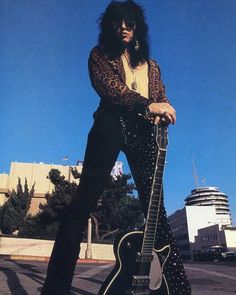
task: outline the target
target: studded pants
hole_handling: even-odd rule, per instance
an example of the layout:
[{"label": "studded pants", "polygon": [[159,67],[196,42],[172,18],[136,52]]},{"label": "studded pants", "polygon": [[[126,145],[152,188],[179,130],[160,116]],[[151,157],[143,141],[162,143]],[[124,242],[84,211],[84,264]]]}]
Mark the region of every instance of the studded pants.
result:
[{"label": "studded pants", "polygon": [[[157,155],[156,132],[156,126],[140,117],[129,118],[125,116],[120,117],[116,116],[111,113],[103,113],[96,118],[93,127],[89,133],[82,174],[80,180],[77,197],[72,201],[67,215],[61,224],[58,232],[48,267],[47,277],[43,288],[42,295],[69,295],[74,270],[79,253],[79,248],[82,237],[85,224],[90,213],[96,210],[98,200],[102,193],[120,151],[124,152],[127,158],[131,172],[135,182],[144,214],[147,214],[148,207]],[[191,291],[178,250],[168,223],[162,197],[161,207],[157,231],[157,242],[160,248],[168,244],[171,246],[171,252],[165,264],[164,271],[167,278],[168,286],[170,291],[169,295],[190,295]]]}]

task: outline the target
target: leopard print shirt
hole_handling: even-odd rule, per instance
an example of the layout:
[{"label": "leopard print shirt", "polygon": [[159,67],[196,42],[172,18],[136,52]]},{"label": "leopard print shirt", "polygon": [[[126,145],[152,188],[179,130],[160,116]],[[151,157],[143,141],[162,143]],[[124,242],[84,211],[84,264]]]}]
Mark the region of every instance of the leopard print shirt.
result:
[{"label": "leopard print shirt", "polygon": [[149,104],[153,102],[169,102],[165,94],[165,88],[161,79],[160,68],[154,60],[150,59],[148,63],[149,68],[148,72],[149,84],[149,99],[145,98],[135,91],[129,89],[125,82],[125,73],[121,57],[116,58],[112,60],[107,58],[99,47],[95,47],[90,53],[89,62],[89,72],[92,86],[101,98],[101,102],[100,107],[103,108],[109,107],[110,108],[117,109],[135,113],[144,114]]}]

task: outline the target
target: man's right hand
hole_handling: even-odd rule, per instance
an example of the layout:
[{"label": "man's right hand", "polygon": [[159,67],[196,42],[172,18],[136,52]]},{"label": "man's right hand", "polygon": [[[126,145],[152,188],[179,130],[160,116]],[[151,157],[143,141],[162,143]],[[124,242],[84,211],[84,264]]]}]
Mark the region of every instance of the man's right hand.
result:
[{"label": "man's right hand", "polygon": [[151,103],[148,107],[150,111],[151,114],[156,115],[156,119],[154,121],[155,124],[159,124],[158,123],[162,118],[165,122],[165,124],[175,124],[176,122],[176,112],[174,108],[168,103]]}]

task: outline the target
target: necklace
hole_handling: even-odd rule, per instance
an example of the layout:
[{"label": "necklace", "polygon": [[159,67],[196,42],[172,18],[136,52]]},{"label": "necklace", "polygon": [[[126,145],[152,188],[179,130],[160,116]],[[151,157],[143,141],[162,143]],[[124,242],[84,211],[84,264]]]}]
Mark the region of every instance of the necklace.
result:
[{"label": "necklace", "polygon": [[134,80],[131,85],[132,90],[136,91],[137,89],[136,75],[136,71],[131,69],[132,74],[134,78]]},{"label": "necklace", "polygon": [[136,74],[136,70],[133,68],[132,67],[130,63],[130,61],[127,51],[126,53],[125,51],[124,56],[131,71],[133,79],[133,83],[132,81],[131,86],[132,90],[136,91],[137,89]]}]

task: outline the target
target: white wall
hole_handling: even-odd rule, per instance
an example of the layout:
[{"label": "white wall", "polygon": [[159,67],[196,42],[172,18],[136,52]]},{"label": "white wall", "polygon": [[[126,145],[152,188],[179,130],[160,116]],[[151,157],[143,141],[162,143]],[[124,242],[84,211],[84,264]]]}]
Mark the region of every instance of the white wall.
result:
[{"label": "white wall", "polygon": [[198,233],[198,229],[203,228],[216,223],[216,212],[214,207],[212,206],[186,206],[186,213],[188,225],[189,242],[194,244],[195,238],[196,237]]},{"label": "white wall", "polygon": [[[31,239],[16,238],[6,237],[0,237],[0,255],[19,256],[28,256],[35,257],[36,260],[39,257],[50,257],[54,241],[45,240]],[[92,244],[92,259],[101,260],[115,260],[113,252],[113,245],[103,244]],[[80,258],[83,259],[85,258],[85,252],[87,244],[83,242],[81,246]]]},{"label": "white wall", "polygon": [[235,227],[234,229],[230,229],[228,228],[224,230],[225,236],[227,247],[228,248],[234,248],[236,251],[236,231]]}]

